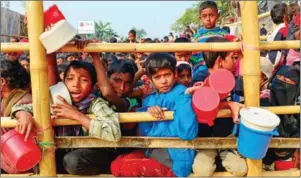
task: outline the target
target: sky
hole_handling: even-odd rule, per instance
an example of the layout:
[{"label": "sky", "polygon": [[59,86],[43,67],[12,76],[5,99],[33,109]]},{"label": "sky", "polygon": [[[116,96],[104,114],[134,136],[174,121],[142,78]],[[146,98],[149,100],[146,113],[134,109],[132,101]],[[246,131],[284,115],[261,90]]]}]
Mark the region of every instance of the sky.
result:
[{"label": "sky", "polygon": [[[197,2],[195,1],[44,1],[44,10],[54,4],[56,4],[70,23],[76,28],[77,28],[78,21],[96,21],[100,20],[104,22],[111,22],[111,27],[121,36],[127,36],[128,31],[133,27],[146,29],[147,37],[154,38],[163,38],[163,36],[168,36],[170,30],[170,26],[180,17],[184,14],[185,10]],[[24,15],[25,10],[21,2],[23,1],[10,1],[10,9],[18,12]]]}]

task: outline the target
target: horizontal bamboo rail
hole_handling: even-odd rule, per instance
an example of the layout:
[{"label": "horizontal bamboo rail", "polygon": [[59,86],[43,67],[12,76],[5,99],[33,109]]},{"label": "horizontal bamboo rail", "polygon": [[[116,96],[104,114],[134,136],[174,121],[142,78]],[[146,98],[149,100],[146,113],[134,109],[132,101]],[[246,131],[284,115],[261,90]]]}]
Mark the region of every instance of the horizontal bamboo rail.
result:
[{"label": "horizontal bamboo rail", "polygon": [[[166,52],[189,51],[232,51],[241,49],[241,42],[228,42],[226,43],[147,43],[136,43],[138,44],[130,43],[92,43],[88,44],[88,46],[81,50],[77,49],[74,45],[67,45],[56,52]],[[288,49],[296,49],[300,48],[300,41],[295,40],[293,41],[276,41],[268,42],[262,41],[260,44],[260,50],[265,50]],[[1,52],[9,52],[24,51],[28,51],[29,47],[28,43],[1,43]]]},{"label": "horizontal bamboo rail", "polygon": [[[180,148],[203,149],[216,149],[237,148],[236,143],[236,137],[210,137],[202,138],[198,137],[191,141],[185,141],[178,138],[166,137],[124,137],[118,142],[110,142],[102,140],[97,138],[87,137],[75,137],[55,137],[56,147],[59,148]],[[272,138],[269,147],[272,148],[300,148],[300,138]]]},{"label": "horizontal bamboo rail", "polygon": [[[119,117],[120,123],[126,123],[141,122],[158,121],[158,120],[154,118],[148,113],[141,112],[139,113],[119,113]],[[262,107],[276,114],[295,114],[300,113],[300,107],[298,106],[277,106],[273,107]],[[58,126],[75,125],[79,125],[81,124],[77,121],[68,119],[55,119],[53,123],[53,126]],[[16,126],[16,121],[11,119],[10,117],[2,117],[1,120],[1,127],[6,128],[12,128]],[[231,117],[231,111],[226,109],[222,109],[224,110],[220,110],[216,118],[220,118]],[[170,111],[165,113],[166,120],[172,120],[173,118],[173,112]],[[94,119],[95,119],[95,115],[88,115],[89,118]]]},{"label": "horizontal bamboo rail", "polygon": [[[137,113],[131,112],[133,113],[128,112],[130,113],[119,113],[119,119],[120,123],[125,123],[142,122],[159,121],[158,119],[154,118],[147,112],[141,112]],[[79,125],[81,124],[77,121],[68,119],[63,119],[57,118],[59,119],[55,119],[53,123],[53,126],[58,126],[75,125]],[[13,120],[9,117],[1,117],[1,127],[4,128],[11,128],[16,126],[16,120]],[[168,112],[164,112],[165,114],[165,120],[172,120],[173,118],[173,112],[169,111]],[[95,119],[95,115],[87,115],[89,118],[94,119]]]},{"label": "horizontal bamboo rail", "polygon": [[[280,176],[285,176],[300,177],[300,170],[298,169],[290,169],[292,170],[278,171],[267,171],[263,172],[263,177]],[[6,177],[17,177],[38,176],[40,176],[32,173],[29,173],[25,174],[1,174],[1,176]],[[216,172],[214,173],[213,173],[212,177],[224,177],[222,176],[229,177],[233,177],[235,176],[228,172]],[[62,174],[57,174],[57,177],[81,177],[80,175]],[[109,174],[99,174],[101,175],[97,175],[89,176],[90,177],[114,177],[113,175]],[[200,177],[194,174],[192,174],[188,177]]]}]

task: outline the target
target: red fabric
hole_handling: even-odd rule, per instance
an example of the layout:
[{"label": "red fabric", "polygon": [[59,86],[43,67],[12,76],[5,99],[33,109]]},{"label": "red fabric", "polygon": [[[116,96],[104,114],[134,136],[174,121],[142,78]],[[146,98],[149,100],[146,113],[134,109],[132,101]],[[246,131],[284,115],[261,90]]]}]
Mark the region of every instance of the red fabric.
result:
[{"label": "red fabric", "polygon": [[111,164],[111,171],[114,176],[119,177],[175,177],[171,169],[155,160],[151,158],[147,158],[144,153],[144,150],[137,150],[129,154],[121,155],[114,160]]},{"label": "red fabric", "polygon": [[300,26],[300,13],[299,13],[295,16],[294,23],[296,26]]}]

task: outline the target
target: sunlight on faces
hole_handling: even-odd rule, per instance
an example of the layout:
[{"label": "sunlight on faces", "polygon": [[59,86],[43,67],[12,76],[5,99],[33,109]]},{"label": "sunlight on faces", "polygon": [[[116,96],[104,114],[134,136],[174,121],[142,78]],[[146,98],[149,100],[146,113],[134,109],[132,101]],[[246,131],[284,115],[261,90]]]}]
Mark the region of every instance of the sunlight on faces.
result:
[{"label": "sunlight on faces", "polygon": [[190,58],[192,54],[191,52],[175,52],[175,57],[176,61],[183,61],[190,62]]},{"label": "sunlight on faces", "polygon": [[119,96],[121,96],[128,92],[132,83],[132,79],[133,80],[130,74],[131,73],[113,73],[110,77],[110,83],[113,88],[114,92]]},{"label": "sunlight on faces", "polygon": [[64,82],[66,86],[67,87],[72,99],[72,102],[77,103],[85,99],[92,91],[92,82],[91,77],[89,73],[90,72],[83,68],[75,68],[71,67],[67,73],[66,77],[64,80]]},{"label": "sunlight on faces", "polygon": [[216,27],[216,24],[219,17],[218,14],[217,9],[209,8],[207,8],[203,10],[200,13],[200,19],[204,27],[208,29],[211,29]]},{"label": "sunlight on faces", "polygon": [[161,93],[165,93],[167,92],[174,86],[177,75],[170,69],[162,69],[160,70],[151,76],[151,80],[155,88]]},{"label": "sunlight on faces", "polygon": [[192,77],[191,72],[187,70],[183,70],[182,72],[178,74],[178,78],[177,79],[178,83],[185,85],[187,87],[189,87],[192,81]]}]

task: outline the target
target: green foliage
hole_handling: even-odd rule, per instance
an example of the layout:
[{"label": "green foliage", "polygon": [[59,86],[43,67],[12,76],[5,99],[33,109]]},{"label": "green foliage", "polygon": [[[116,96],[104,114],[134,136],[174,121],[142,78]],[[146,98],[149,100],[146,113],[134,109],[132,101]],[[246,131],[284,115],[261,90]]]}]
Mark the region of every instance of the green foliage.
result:
[{"label": "green foliage", "polygon": [[112,38],[115,34],[116,36],[116,32],[111,28],[111,24],[112,23],[108,22],[105,23],[101,21],[97,22],[99,23],[95,22],[95,35],[96,39],[103,41],[109,41],[111,37]]}]

